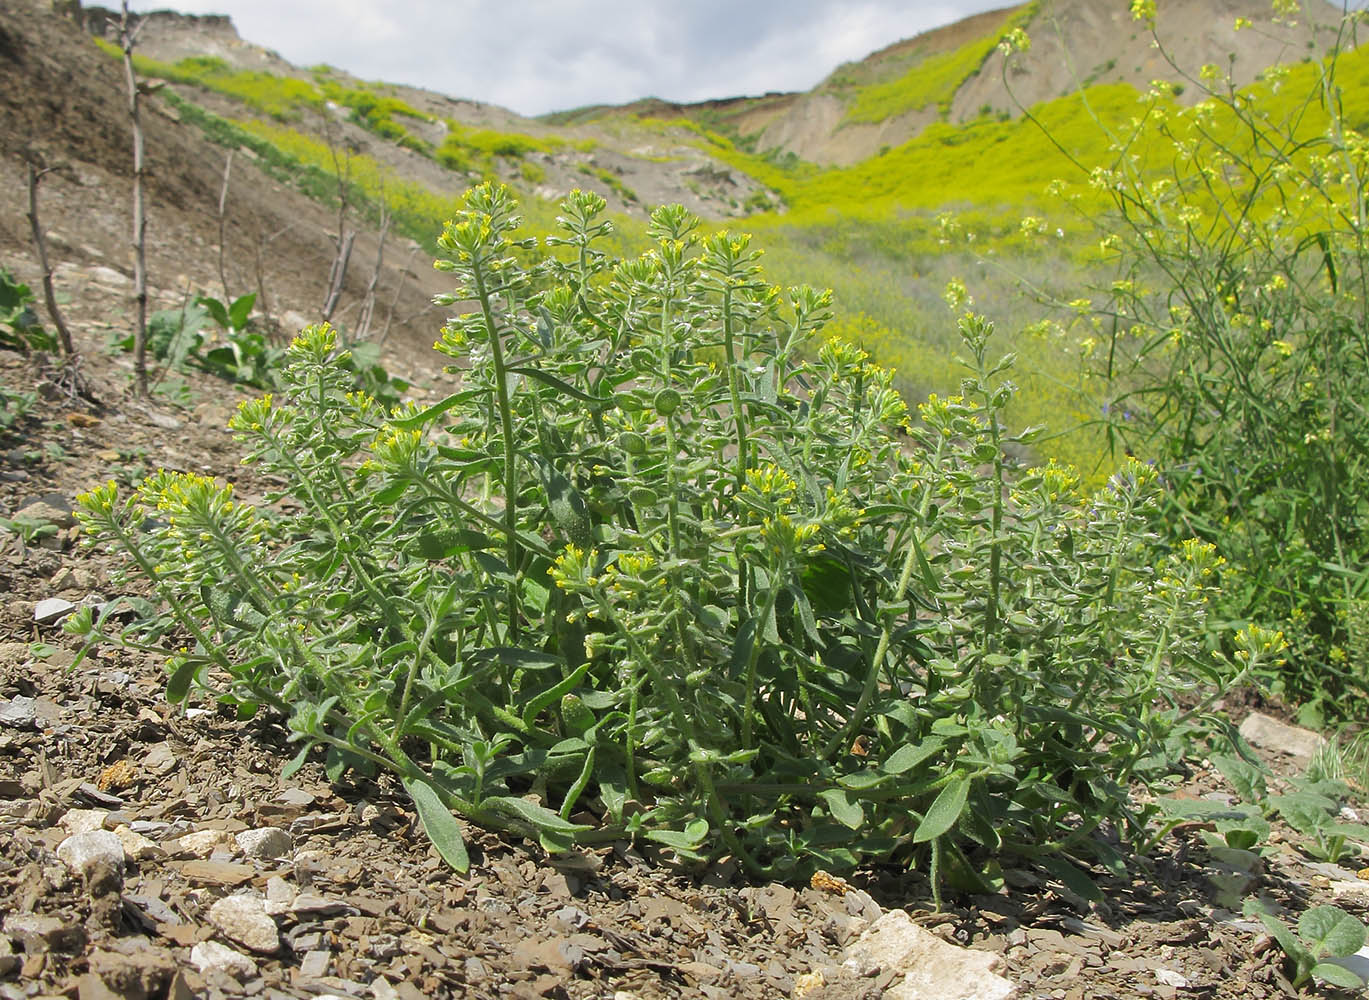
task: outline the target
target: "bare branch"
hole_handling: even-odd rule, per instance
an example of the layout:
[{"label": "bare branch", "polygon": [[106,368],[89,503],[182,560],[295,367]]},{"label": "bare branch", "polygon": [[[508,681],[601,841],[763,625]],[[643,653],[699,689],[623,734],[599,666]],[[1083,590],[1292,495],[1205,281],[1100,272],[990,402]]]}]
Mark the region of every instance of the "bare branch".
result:
[{"label": "bare branch", "polygon": [[71,334],[56,299],[53,281],[53,270],[48,257],[45,234],[40,224],[38,206],[38,190],[43,176],[54,168],[45,165],[37,166],[34,161],[41,158],[34,154],[27,164],[29,218],[32,237],[42,273],[42,283],[46,307],[57,331],[63,356],[69,360],[76,354]]}]

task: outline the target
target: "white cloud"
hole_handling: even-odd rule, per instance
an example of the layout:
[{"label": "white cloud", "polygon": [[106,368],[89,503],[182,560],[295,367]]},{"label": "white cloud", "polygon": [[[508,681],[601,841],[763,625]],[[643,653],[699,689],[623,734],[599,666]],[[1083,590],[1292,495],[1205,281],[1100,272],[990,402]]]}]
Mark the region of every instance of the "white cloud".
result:
[{"label": "white cloud", "polygon": [[[423,86],[453,96],[499,104],[529,115],[595,103],[622,103],[645,95],[684,101],[812,87],[836,66],[919,32],[1001,4],[1005,0],[945,0],[939,4],[898,0],[669,0],[502,0],[410,0],[404,3],[365,0],[180,0],[178,7],[188,13],[228,13],[244,39],[275,50],[300,66],[326,62],[361,77]],[[135,10],[164,6],[164,0],[134,0]]]}]

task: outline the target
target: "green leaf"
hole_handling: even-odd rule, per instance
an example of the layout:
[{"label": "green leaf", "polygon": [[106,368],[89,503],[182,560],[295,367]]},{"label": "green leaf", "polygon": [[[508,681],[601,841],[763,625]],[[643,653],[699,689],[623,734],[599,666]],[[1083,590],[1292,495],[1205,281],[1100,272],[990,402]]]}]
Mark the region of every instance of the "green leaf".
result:
[{"label": "green leaf", "polygon": [[297,754],[283,767],[280,775],[282,779],[287,779],[293,776],[304,765],[310,752],[313,748],[314,744],[310,741],[306,741]]},{"label": "green leaf", "polygon": [[218,299],[207,296],[201,296],[195,301],[208,312],[218,326],[226,330],[231,328],[229,313],[224,304]]},{"label": "green leaf", "polygon": [[1063,857],[1044,857],[1038,861],[1050,874],[1057,878],[1070,892],[1089,902],[1100,902],[1103,898],[1103,894],[1091,877]]},{"label": "green leaf", "polygon": [[255,292],[243,295],[234,301],[228,310],[228,325],[235,330],[240,330],[245,327],[257,297]]},{"label": "green leaf", "polygon": [[588,825],[571,823],[554,812],[539,804],[520,797],[512,796],[489,796],[481,802],[481,806],[516,817],[531,825],[540,832],[571,835],[590,829]]},{"label": "green leaf", "polygon": [[678,851],[694,853],[703,845],[710,831],[708,820],[697,818],[686,825],[683,831],[669,830],[647,830],[644,835],[646,839],[668,846]]},{"label": "green leaf", "polygon": [[409,417],[390,419],[390,426],[404,430],[413,430],[418,429],[435,420],[447,411],[471,398],[473,394],[470,390],[454,393],[442,400]]},{"label": "green leaf", "polygon": [[1277,941],[1285,953],[1299,965],[1310,964],[1315,960],[1311,953],[1304,947],[1291,930],[1278,918],[1264,912],[1260,912],[1256,914]]},{"label": "green leaf", "polygon": [[904,773],[941,751],[947,745],[944,738],[933,736],[918,744],[904,744],[879,765],[879,769],[886,773],[895,775]]},{"label": "green leaf", "polygon": [[1311,970],[1311,974],[1314,978],[1332,985],[1350,989],[1357,989],[1365,985],[1365,981],[1349,969],[1335,963],[1323,962],[1315,965]]},{"label": "green leaf", "polygon": [[465,874],[469,869],[470,863],[459,825],[435,789],[425,781],[418,779],[404,779],[403,784],[414,804],[425,831],[442,859],[456,871]]},{"label": "green leaf", "polygon": [[168,665],[174,665],[171,675],[167,681],[166,696],[168,701],[174,704],[182,704],[187,700],[191,686],[198,670],[203,664],[197,659],[173,658],[168,661]]},{"label": "green leaf", "polygon": [[1268,794],[1263,771],[1243,760],[1235,757],[1213,754],[1210,758],[1212,762],[1231,784],[1243,801],[1253,804],[1263,803]]},{"label": "green leaf", "polygon": [[543,691],[531,698],[524,708],[522,716],[525,725],[531,730],[537,717],[543,709],[558,701],[579,686],[589,668],[589,662],[582,664],[555,685]]},{"label": "green leaf", "polygon": [[956,775],[942,789],[922,820],[914,834],[913,843],[922,843],[940,837],[951,829],[959,819],[965,807],[970,787],[970,779],[964,775]]},{"label": "green leaf", "polygon": [[1365,944],[1366,930],[1364,924],[1357,918],[1336,906],[1322,904],[1303,913],[1298,922],[1298,932],[1316,956],[1327,955],[1343,957],[1355,954]]},{"label": "green leaf", "polygon": [[844,789],[838,788],[834,788],[821,791],[818,797],[828,804],[830,813],[836,820],[852,830],[858,829],[863,825],[865,817],[863,809],[858,802],[852,802]]},{"label": "green leaf", "polygon": [[508,373],[521,375],[531,378],[557,390],[566,395],[585,403],[593,404],[593,409],[602,409],[613,405],[615,401],[613,397],[596,397],[585,393],[559,378],[537,368],[526,366],[508,367]]}]

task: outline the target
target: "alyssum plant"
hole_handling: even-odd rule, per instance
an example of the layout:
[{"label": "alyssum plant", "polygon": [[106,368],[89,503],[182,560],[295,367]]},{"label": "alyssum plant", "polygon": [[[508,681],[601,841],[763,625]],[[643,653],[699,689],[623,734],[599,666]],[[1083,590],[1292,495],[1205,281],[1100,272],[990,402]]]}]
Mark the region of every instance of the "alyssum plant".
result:
[{"label": "alyssum plant", "polygon": [[[435,406],[388,412],[354,392],[330,328],[307,328],[291,345],[280,394],[244,404],[231,426],[293,510],[242,505],[230,486],[196,475],[156,473],[128,497],[109,484],[82,498],[88,537],[123,549],[161,607],[119,634],[83,615],[71,627],[88,636],[168,652],[172,700],[198,681],[244,711],[280,712],[300,746],[292,770],[322,747],[329,770],[391,771],[404,784],[439,852],[460,870],[468,863],[455,815],[538,840],[548,851],[629,836],[659,843],[690,859],[732,854],[752,872],[787,878],[873,859],[932,860],[937,874],[981,884],[1007,852],[1071,873],[1066,857],[1115,859],[1109,837],[1137,834],[1148,816],[1127,800],[1128,780],[1159,778],[1180,748],[1180,695],[1238,669],[1203,646],[1218,564],[1209,545],[1186,543],[1152,568],[1153,475],[1133,464],[1090,498],[1061,467],[1022,471],[1008,456],[1031,436],[1009,436],[998,418],[1013,389],[987,354],[991,326],[974,315],[960,321],[969,366],[961,397],[929,400],[915,425],[884,372],[853,347],[817,338],[830,299],[806,287],[782,294],[764,282],[747,237],[697,234],[697,220],[676,205],[652,214],[653,249],[635,259],[610,259],[594,245],[610,228],[597,195],[571,194],[549,255],[516,238],[515,206],[504,187],[481,185],[441,236],[442,261],[474,308],[449,321],[436,348],[459,360],[460,389]],[[1248,669],[1275,648],[1258,630],[1247,634]]]}]

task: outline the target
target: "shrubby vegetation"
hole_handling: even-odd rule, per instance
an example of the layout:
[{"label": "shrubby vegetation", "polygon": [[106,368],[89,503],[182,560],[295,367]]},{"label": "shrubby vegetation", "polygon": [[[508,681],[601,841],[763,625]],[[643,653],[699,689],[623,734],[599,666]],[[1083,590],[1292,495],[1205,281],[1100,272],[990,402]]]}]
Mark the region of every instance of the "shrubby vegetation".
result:
[{"label": "shrubby vegetation", "polygon": [[[1088,194],[1074,195],[1086,206],[1103,196],[1110,206],[1097,217],[1102,251],[1113,273],[1110,284],[1078,302],[1086,364],[1107,393],[1101,415],[1112,445],[1153,460],[1164,474],[1164,521],[1172,535],[1194,534],[1212,542],[1228,561],[1221,612],[1224,619],[1278,624],[1290,645],[1284,666],[1265,677],[1275,692],[1304,705],[1308,720],[1318,724],[1322,712],[1354,719],[1369,705],[1369,645],[1364,624],[1369,598],[1369,520],[1364,498],[1369,480],[1369,248],[1366,244],[1366,169],[1369,159],[1363,110],[1346,103],[1369,64],[1355,49],[1358,14],[1345,19],[1326,61],[1271,68],[1260,83],[1238,91],[1215,65],[1186,81],[1201,103],[1181,112],[1160,88],[1148,95],[1136,118],[1114,132],[1114,154],[1091,169]],[[1154,16],[1146,4],[1137,4],[1139,17]]]},{"label": "shrubby vegetation", "polygon": [[[769,285],[747,236],[708,234],[680,207],[659,208],[642,234],[617,232],[601,198],[580,192],[523,230],[509,190],[489,182],[469,191],[436,241],[459,298],[476,307],[449,320],[439,344],[460,384],[441,404],[399,408],[358,383],[359,360],[326,325],[303,331],[271,378],[278,392],[243,406],[232,428],[279,491],[256,509],[205,477],[158,473],[128,492],[112,483],[81,498],[85,535],[123,551],[162,603],[116,631],[116,607],[72,620],[78,635],[170,654],[172,698],[201,683],[242,713],[279,711],[300,748],[292,769],[320,751],[330,774],[387,772],[404,785],[438,850],[457,869],[468,864],[457,816],[536,839],[547,851],[629,837],[694,861],[730,854],[758,876],[789,878],[881,860],[926,867],[934,887],[999,888],[1004,860],[1036,865],[1086,897],[1093,864],[1123,874],[1127,848],[1145,849],[1178,822],[1201,817],[1219,903],[1239,909],[1276,817],[1298,832],[1308,855],[1336,863],[1355,856],[1365,828],[1342,821],[1334,753],[1288,793],[1273,796],[1258,768],[1213,746],[1227,731],[1205,706],[1234,685],[1257,682],[1320,711],[1356,712],[1366,701],[1365,409],[1368,365],[1363,114],[1341,101],[1369,65],[1352,52],[1353,16],[1327,61],[1276,70],[1240,92],[1211,67],[1183,85],[1204,99],[1186,111],[1159,85],[1138,109],[1125,88],[1101,88],[1032,110],[1027,121],[935,130],[875,162],[936,171],[985,143],[1034,141],[1074,156],[1089,182],[1051,185],[1077,213],[1069,222],[974,211],[934,218],[904,184],[876,185],[873,165],[825,173],[768,166],[791,211],[757,226],[777,242],[776,269],[847,282],[847,310],[834,317],[830,294]],[[1016,367],[954,273],[1009,249],[1028,280],[1064,259],[1109,279],[1087,295],[1040,277],[1065,310],[1018,340],[1046,370],[1008,381]],[[1324,959],[1357,951],[1365,928],[1336,907],[1315,907],[1293,927],[1247,903],[1290,957],[1296,980],[1352,985],[1353,975]],[[1041,454],[1066,448],[1015,417],[1070,407],[1104,436],[1116,460],[1097,481]],[[1196,740],[1240,795],[1231,805],[1131,795],[1167,789]],[[959,386],[908,411],[895,372],[872,362],[863,344],[930,382]],[[1001,171],[999,197],[1024,197],[1052,172],[1036,161]],[[320,159],[295,132],[249,126],[300,164]],[[936,297],[912,298],[897,271],[911,260]],[[390,198],[383,173],[358,159],[355,184]],[[699,136],[737,161],[753,155],[703,128]],[[1095,224],[1102,239],[1072,252],[1068,238]],[[990,281],[977,306],[1007,313]]]},{"label": "shrubby vegetation", "polygon": [[[520,264],[513,203],[502,187],[477,187],[442,236],[443,265],[479,307],[449,322],[439,348],[464,362],[461,389],[430,409],[389,412],[347,386],[332,330],[311,327],[292,345],[282,394],[246,404],[232,426],[299,509],[287,517],[245,505],[204,477],[157,474],[128,497],[111,484],[81,499],[89,537],[124,549],[164,602],[162,611],[108,638],[158,648],[190,641],[172,656],[172,697],[200,680],[248,713],[263,705],[286,714],[302,761],[321,746],[331,771],[388,769],[403,780],[441,851],[459,867],[465,855],[451,814],[531,835],[552,851],[603,838],[640,837],[693,859],[730,852],[755,872],[788,877],[873,859],[930,860],[934,883],[993,884],[1001,852],[1033,859],[1073,884],[1088,884],[1070,857],[1121,863],[1112,838],[1142,834],[1149,809],[1128,798],[1127,783],[1166,777],[1203,693],[1277,654],[1275,638],[1252,626],[1235,638],[1239,659],[1214,650],[1206,610],[1221,562],[1210,544],[1190,541],[1155,561],[1157,477],[1134,463],[1089,496],[1064,467],[1025,468],[1012,456],[1035,432],[1013,435],[1002,421],[1011,359],[994,359],[990,323],[970,313],[960,319],[967,368],[961,396],[929,399],[913,421],[886,372],[849,344],[815,339],[829,312],[828,296],[800,287],[784,295],[763,280],[746,237],[697,234],[697,221],[676,207],[653,214],[651,252],[625,260],[599,253],[603,200],[577,193],[564,206],[558,245],[571,253]],[[73,627],[93,638],[109,625],[82,616]]]}]

